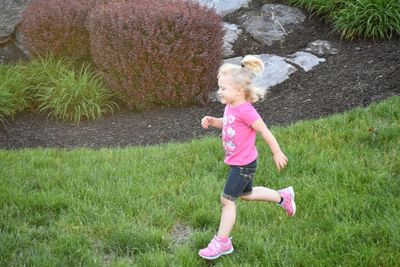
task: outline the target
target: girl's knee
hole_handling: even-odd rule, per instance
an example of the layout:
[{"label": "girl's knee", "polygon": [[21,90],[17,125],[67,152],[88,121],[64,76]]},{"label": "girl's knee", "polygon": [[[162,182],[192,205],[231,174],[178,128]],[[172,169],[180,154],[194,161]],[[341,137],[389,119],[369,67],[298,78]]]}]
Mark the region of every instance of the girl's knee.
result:
[{"label": "girl's knee", "polygon": [[240,196],[240,199],[246,201],[252,201],[253,200],[251,195],[250,194],[248,195],[244,195]]},{"label": "girl's knee", "polygon": [[233,205],[234,207],[235,203],[235,202],[226,198],[225,198],[222,196],[221,195],[220,202],[221,200],[221,205],[224,206],[229,206]]},{"label": "girl's knee", "polygon": [[247,201],[250,199],[248,197],[243,195],[244,196],[240,196],[241,201],[242,200]]}]

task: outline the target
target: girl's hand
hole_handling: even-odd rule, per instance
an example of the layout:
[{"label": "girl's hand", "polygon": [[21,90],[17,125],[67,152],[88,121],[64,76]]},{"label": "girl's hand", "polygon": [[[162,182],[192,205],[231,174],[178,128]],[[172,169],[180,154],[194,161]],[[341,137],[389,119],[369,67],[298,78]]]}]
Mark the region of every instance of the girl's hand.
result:
[{"label": "girl's hand", "polygon": [[278,170],[279,171],[285,167],[287,165],[288,161],[287,157],[282,153],[284,152],[278,152],[274,154],[273,155],[273,159],[275,163],[275,165]]},{"label": "girl's hand", "polygon": [[213,117],[207,116],[206,116],[202,118],[201,123],[201,124],[204,129],[208,129],[210,125],[211,124],[212,124]]}]

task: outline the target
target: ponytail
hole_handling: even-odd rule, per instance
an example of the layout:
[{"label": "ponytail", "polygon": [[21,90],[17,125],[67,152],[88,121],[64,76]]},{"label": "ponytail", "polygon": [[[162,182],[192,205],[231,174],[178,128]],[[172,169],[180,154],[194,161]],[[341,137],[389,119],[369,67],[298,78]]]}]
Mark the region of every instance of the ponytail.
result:
[{"label": "ponytail", "polygon": [[263,61],[257,57],[252,55],[248,55],[244,57],[241,62],[241,66],[245,69],[256,75],[261,75],[263,72],[265,67]]}]

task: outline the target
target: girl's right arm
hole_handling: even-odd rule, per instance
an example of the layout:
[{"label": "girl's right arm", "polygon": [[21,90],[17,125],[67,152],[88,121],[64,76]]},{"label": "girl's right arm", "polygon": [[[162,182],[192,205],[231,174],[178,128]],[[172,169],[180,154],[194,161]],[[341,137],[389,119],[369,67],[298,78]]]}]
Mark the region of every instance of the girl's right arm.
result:
[{"label": "girl's right arm", "polygon": [[209,116],[202,117],[201,124],[204,129],[208,129],[209,126],[216,128],[222,129],[223,125],[223,118],[217,118]]}]

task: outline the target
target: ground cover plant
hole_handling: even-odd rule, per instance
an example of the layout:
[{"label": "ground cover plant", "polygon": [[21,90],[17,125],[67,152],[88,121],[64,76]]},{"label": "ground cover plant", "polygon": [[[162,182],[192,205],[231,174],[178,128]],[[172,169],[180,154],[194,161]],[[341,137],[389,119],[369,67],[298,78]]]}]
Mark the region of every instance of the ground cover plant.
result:
[{"label": "ground cover plant", "polygon": [[[1,201],[0,226],[0,265],[10,266],[209,266],[197,256],[198,249],[204,246],[215,232],[220,212],[218,198],[223,185],[227,169],[223,162],[223,154],[219,138],[209,137],[187,143],[120,149],[80,149],[70,150],[48,149],[27,149],[11,151],[0,150],[0,197]],[[319,120],[301,122],[285,128],[271,128],[289,158],[289,166],[279,174],[275,171],[266,145],[258,139],[261,165],[256,174],[256,183],[276,188],[291,184],[296,188],[298,212],[294,218],[287,218],[284,212],[273,204],[238,202],[238,222],[233,232],[236,253],[216,261],[215,266],[396,266],[400,264],[400,238],[397,212],[400,207],[400,154],[400,97],[393,97],[384,102]]]},{"label": "ground cover plant", "polygon": [[333,23],[336,30],[342,34],[342,36],[348,39],[354,39],[359,37],[366,38],[372,38],[376,39],[391,38],[394,34],[398,35],[400,32],[400,1],[396,0],[310,0],[287,0],[290,4],[307,9],[317,15],[324,17]]}]

